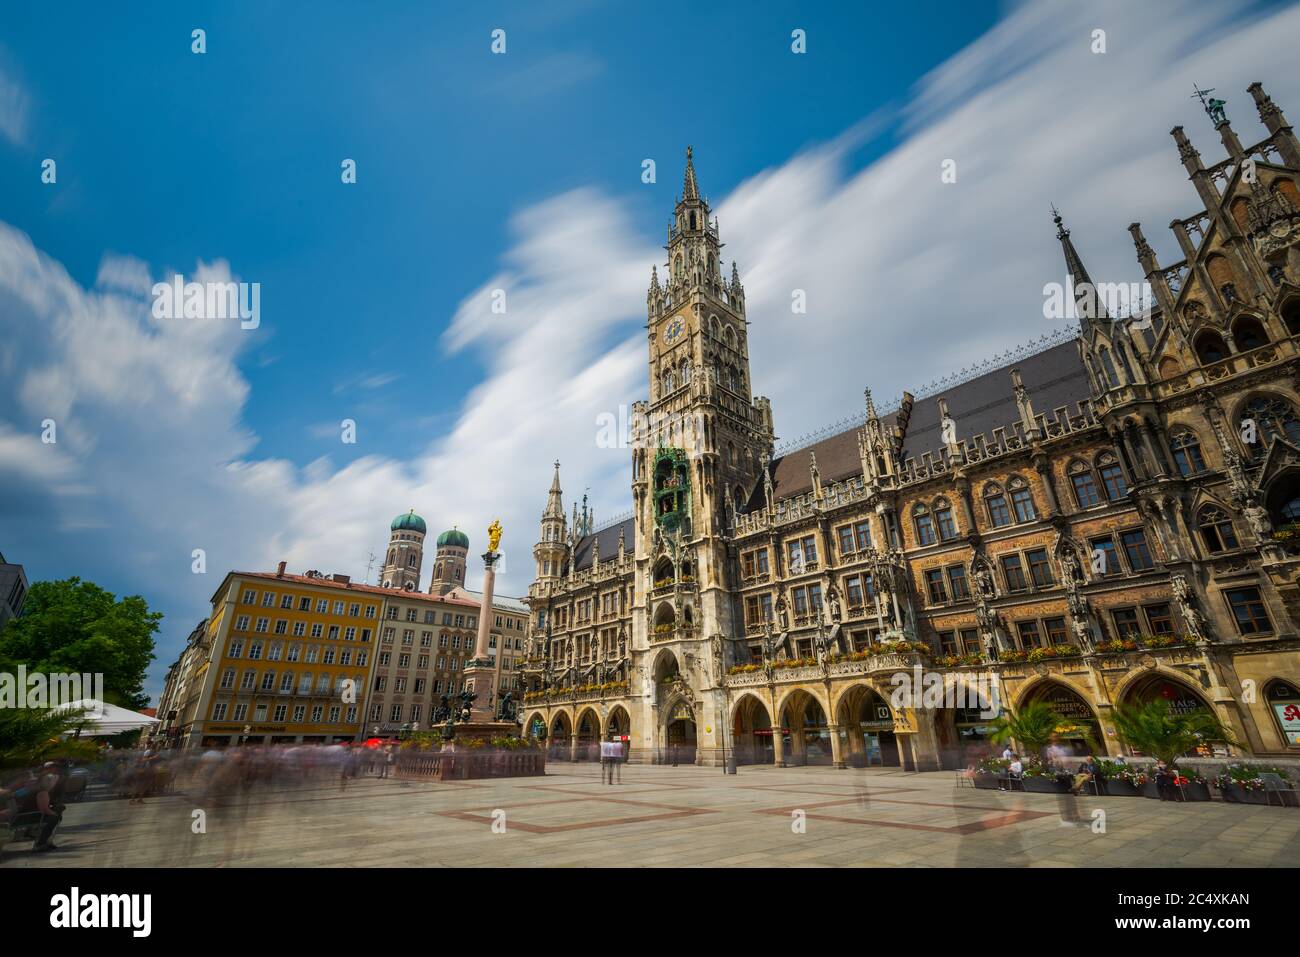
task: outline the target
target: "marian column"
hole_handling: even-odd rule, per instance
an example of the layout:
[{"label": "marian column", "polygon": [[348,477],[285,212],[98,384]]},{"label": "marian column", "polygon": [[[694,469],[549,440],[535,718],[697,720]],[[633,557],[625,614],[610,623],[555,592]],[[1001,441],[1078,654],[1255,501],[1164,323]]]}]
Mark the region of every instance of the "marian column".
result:
[{"label": "marian column", "polygon": [[496,720],[496,704],[494,700],[495,667],[491,662],[489,645],[490,617],[493,612],[493,597],[495,577],[495,565],[501,555],[497,552],[502,530],[498,519],[488,528],[489,544],[488,551],[482,555],[485,565],[482,599],[474,657],[468,662],[463,674],[476,696],[473,708],[473,721],[490,722]]}]

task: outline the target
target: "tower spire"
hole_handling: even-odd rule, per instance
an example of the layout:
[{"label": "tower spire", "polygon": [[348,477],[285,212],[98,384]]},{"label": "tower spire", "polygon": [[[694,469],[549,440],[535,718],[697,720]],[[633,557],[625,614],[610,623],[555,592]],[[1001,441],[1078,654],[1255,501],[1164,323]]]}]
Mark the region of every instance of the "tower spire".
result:
[{"label": "tower spire", "polygon": [[1109,317],[1102,302],[1098,298],[1095,287],[1073,243],[1069,229],[1064,226],[1060,212],[1052,205],[1053,220],[1057,228],[1057,237],[1062,246],[1068,275],[1073,289],[1073,294],[1082,332],[1086,334],[1094,323],[1109,322]]},{"label": "tower spire", "polygon": [[548,495],[547,505],[543,515],[543,519],[558,519],[562,521],[564,517],[562,502],[562,493],[559,473],[560,463],[557,459],[554,464],[554,471],[553,478]]},{"label": "tower spire", "polygon": [[693,147],[688,145],[686,152],[686,165],[684,175],[683,194],[682,199],[686,201],[698,200],[700,197],[696,174],[693,164]]}]

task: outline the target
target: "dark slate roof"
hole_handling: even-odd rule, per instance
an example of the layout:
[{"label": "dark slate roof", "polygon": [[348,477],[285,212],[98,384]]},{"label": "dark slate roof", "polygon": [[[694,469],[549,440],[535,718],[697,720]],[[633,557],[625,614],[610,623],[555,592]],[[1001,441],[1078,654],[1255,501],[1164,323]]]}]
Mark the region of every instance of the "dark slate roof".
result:
[{"label": "dark slate roof", "polygon": [[617,557],[620,532],[625,535],[625,548],[630,552],[635,546],[635,533],[634,516],[581,538],[575,550],[576,569],[580,571],[591,566],[593,555],[593,543],[599,540],[599,556],[602,563]]},{"label": "dark slate roof", "polygon": [[[1010,434],[1019,417],[1010,376],[1011,367],[1018,368],[1036,413],[1052,420],[1058,407],[1066,407],[1072,415],[1078,413],[1078,403],[1090,397],[1089,383],[1078,353],[1077,341],[1072,339],[914,402],[903,446],[903,459],[920,459],[925,452],[933,452],[937,460],[943,447],[938,399],[943,397],[956,424],[957,439],[969,442],[977,433],[989,436],[994,428],[1004,427]],[[773,491],[778,500],[811,491],[810,453],[815,453],[824,486],[862,473],[857,446],[857,426],[772,460]],[[759,482],[751,495],[746,511],[761,509],[765,504],[763,484]],[[880,416],[885,432],[892,433],[898,412]]]}]

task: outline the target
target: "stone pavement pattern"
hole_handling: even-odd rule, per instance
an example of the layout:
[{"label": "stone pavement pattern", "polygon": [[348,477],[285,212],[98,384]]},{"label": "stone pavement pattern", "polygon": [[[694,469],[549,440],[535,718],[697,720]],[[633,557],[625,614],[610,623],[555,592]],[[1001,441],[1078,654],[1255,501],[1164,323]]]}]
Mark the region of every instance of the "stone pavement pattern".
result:
[{"label": "stone pavement pattern", "polygon": [[[1060,866],[1147,867],[1170,866],[1300,866],[1300,809],[1208,803],[1171,804],[1143,798],[1079,798],[955,788],[952,772],[909,773],[893,770],[745,767],[732,777],[715,768],[626,766],[619,785],[603,785],[597,765],[551,765],[546,777],[455,783],[430,783],[364,778],[343,788],[329,781],[254,795],[246,807],[205,807],[207,833],[192,834],[193,811],[203,806],[181,792],[133,807],[123,800],[93,800],[70,806],[55,840],[60,850],[36,856],[25,842],[0,849],[0,867],[268,866]],[[1105,833],[1092,829],[1096,810],[1105,811]],[[799,810],[806,816],[803,834],[794,825]],[[1075,827],[1061,823],[1078,814]]]}]

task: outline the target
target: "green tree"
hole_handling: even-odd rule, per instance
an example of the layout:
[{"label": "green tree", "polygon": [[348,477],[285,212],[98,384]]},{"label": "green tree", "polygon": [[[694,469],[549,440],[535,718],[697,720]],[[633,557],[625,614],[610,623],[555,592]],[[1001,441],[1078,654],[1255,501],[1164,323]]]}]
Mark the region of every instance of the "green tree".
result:
[{"label": "green tree", "polygon": [[120,599],[95,584],[75,577],[60,581],[37,582],[31,586],[21,617],[10,620],[0,634],[0,663],[22,663],[31,671],[103,674],[106,700],[135,710],[147,706],[150,697],[142,692],[146,669],[154,657],[154,638],[163,616],[158,612],[150,612],[145,600],[138,595]]},{"label": "green tree", "polygon": [[1217,718],[1208,710],[1200,709],[1187,713],[1174,713],[1166,700],[1158,698],[1141,704],[1117,705],[1112,713],[1117,734],[1121,740],[1135,750],[1151,755],[1172,765],[1180,755],[1189,753],[1206,741],[1235,743]]},{"label": "green tree", "polygon": [[1038,701],[1022,705],[1014,714],[1004,713],[993,722],[992,741],[999,743],[1014,740],[1026,753],[1035,757],[1041,756],[1043,750],[1050,742],[1058,727],[1069,722],[1047,702]]}]

